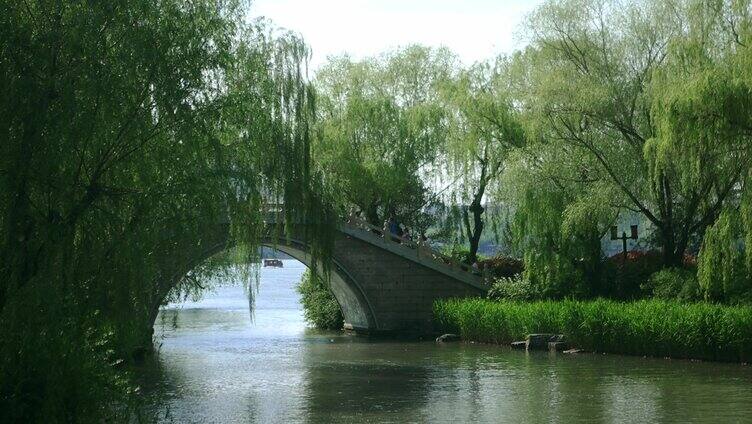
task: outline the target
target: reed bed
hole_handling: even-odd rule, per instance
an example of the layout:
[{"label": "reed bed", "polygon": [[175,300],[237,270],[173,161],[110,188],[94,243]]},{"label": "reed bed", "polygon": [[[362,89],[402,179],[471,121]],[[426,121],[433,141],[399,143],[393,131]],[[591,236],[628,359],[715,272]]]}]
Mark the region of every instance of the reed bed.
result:
[{"label": "reed bed", "polygon": [[516,302],[479,299],[455,299],[435,302],[434,308],[435,322],[441,331],[457,333],[467,340],[501,344],[524,339],[528,333],[551,333],[564,334],[571,345],[590,351],[623,354],[733,362],[750,362],[752,358],[752,306],[728,306],[706,303],[686,303],[658,300],[644,300],[626,303],[607,300],[581,301],[566,300],[558,301]]}]

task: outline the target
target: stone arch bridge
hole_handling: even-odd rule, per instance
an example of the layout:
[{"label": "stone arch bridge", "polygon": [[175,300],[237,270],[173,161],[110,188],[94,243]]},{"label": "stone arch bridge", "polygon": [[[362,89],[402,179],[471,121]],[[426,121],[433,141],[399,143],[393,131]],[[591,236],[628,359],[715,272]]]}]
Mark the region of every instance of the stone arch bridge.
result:
[{"label": "stone arch bridge", "polygon": [[[472,269],[446,258],[425,246],[391,236],[384,237],[380,229],[359,221],[339,225],[335,233],[328,274],[323,274],[324,264],[317,266],[321,276],[329,279],[331,289],[342,310],[346,329],[365,334],[429,334],[433,332],[432,305],[436,299],[481,296],[488,290],[483,277]],[[175,248],[178,258],[165,265],[164,279],[157,285],[150,320],[153,327],[159,308],[170,289],[192,269],[210,257],[229,247],[229,226],[217,224],[217,228],[204,234],[201,239],[186,242],[186,246]],[[303,236],[298,236],[304,231],[292,229],[290,238],[265,238],[261,244],[286,253],[311,268],[313,259]]]}]

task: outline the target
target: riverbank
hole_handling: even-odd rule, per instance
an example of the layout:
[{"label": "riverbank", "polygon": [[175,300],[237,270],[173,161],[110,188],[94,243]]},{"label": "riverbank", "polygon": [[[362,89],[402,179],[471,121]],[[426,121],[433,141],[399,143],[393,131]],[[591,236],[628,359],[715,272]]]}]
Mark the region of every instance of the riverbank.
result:
[{"label": "riverbank", "polygon": [[456,333],[466,340],[502,344],[524,339],[529,333],[550,333],[565,334],[570,345],[590,351],[634,355],[732,362],[752,362],[752,306],[726,306],[701,303],[684,303],[655,300],[646,300],[627,303],[604,300],[579,301],[500,302],[483,299],[456,299],[437,302],[434,306],[434,318],[441,331]]}]

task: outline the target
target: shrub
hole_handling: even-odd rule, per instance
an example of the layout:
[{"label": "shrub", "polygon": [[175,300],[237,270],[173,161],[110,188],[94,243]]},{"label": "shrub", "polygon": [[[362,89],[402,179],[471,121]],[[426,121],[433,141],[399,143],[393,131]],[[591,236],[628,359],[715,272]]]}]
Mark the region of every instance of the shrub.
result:
[{"label": "shrub", "polygon": [[535,289],[541,298],[562,298],[572,296],[587,296],[592,284],[592,276],[585,273],[582,266],[584,262],[576,261],[566,255],[555,254],[542,254],[535,251],[525,253],[525,268],[523,276]]},{"label": "shrub", "polygon": [[441,249],[441,253],[446,256],[451,257],[455,261],[471,265],[469,248],[465,246],[456,244],[446,245]]},{"label": "shrub", "polygon": [[650,277],[654,273],[659,271],[663,265],[663,258],[661,252],[655,251],[642,252],[640,251],[629,251],[625,260],[623,253],[618,254],[611,257],[606,260],[606,270],[602,292],[600,294],[606,297],[624,300],[635,299],[643,296],[644,293],[641,287]]},{"label": "shrub", "polygon": [[524,278],[520,274],[513,277],[503,277],[496,280],[488,292],[488,298],[498,300],[507,299],[505,300],[527,301],[540,299],[542,295],[537,287],[530,283],[530,281]]},{"label": "shrub", "polygon": [[340,307],[327,282],[316,276],[307,269],[302,276],[299,284],[296,289],[301,295],[301,302],[303,306],[304,314],[305,319],[316,328],[320,329],[335,330],[341,329],[343,325],[343,316]]},{"label": "shrub", "polygon": [[492,278],[512,278],[521,274],[524,270],[524,262],[520,259],[500,255],[492,258],[479,261],[479,266],[487,272]]},{"label": "shrub", "polygon": [[752,361],[752,306],[726,306],[702,303],[684,303],[660,300],[647,300],[625,303],[606,300],[584,301],[543,301],[527,303],[507,301],[498,302],[481,299],[456,299],[435,302],[433,318],[441,331],[454,332],[466,339],[484,342],[503,343],[524,339],[529,333],[564,333],[572,344],[588,350],[624,354],[739,362]]},{"label": "shrub", "polygon": [[701,296],[698,282],[695,270],[680,268],[670,268],[661,270],[653,274],[641,287],[645,292],[650,293],[653,297],[661,299],[675,299],[685,301],[699,300]]}]

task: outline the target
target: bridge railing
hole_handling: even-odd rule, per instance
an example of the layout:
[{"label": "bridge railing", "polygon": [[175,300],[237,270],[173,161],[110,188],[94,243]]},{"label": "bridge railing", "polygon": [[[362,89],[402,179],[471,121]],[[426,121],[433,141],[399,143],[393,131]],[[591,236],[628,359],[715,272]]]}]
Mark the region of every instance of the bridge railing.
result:
[{"label": "bridge railing", "polygon": [[[388,242],[398,244],[416,251],[417,256],[429,259],[446,266],[453,270],[457,270],[471,274],[480,277],[485,281],[488,275],[485,268],[476,268],[461,262],[450,256],[441,253],[433,249],[428,243],[414,240],[394,234],[385,229],[375,226],[358,216],[352,215],[347,220],[346,225],[352,228],[372,233]],[[262,207],[262,213],[267,216],[267,221],[272,222],[281,218],[284,214],[284,203],[265,203]]]},{"label": "bridge railing", "polygon": [[352,216],[348,218],[347,225],[355,228],[373,233],[388,242],[396,243],[416,251],[418,257],[422,257],[430,259],[448,266],[452,269],[463,271],[481,277],[485,280],[486,274],[485,269],[478,269],[456,260],[450,256],[441,253],[435,250],[427,243],[419,241],[417,242],[411,239],[394,234],[387,230],[373,225],[358,216]]}]

